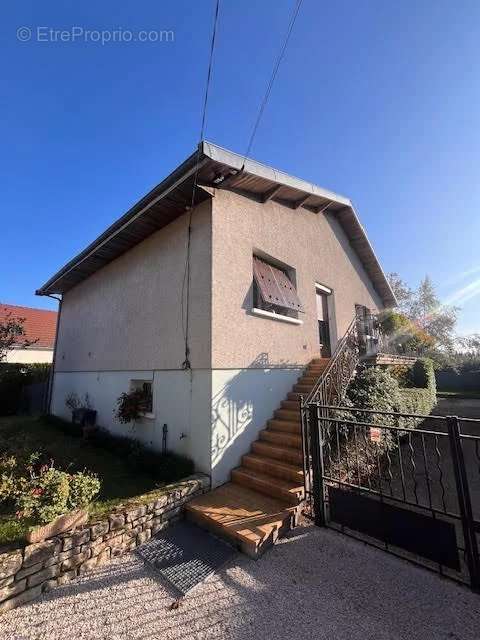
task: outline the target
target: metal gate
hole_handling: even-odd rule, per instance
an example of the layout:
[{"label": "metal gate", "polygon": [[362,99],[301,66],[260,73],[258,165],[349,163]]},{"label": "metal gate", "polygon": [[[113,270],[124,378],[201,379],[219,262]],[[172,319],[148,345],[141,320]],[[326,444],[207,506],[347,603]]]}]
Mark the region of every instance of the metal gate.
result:
[{"label": "metal gate", "polygon": [[454,417],[428,416],[394,413],[312,403],[302,407],[302,431],[303,435],[306,505],[317,525],[330,527],[457,580],[480,590],[479,536],[480,532],[480,420]]}]

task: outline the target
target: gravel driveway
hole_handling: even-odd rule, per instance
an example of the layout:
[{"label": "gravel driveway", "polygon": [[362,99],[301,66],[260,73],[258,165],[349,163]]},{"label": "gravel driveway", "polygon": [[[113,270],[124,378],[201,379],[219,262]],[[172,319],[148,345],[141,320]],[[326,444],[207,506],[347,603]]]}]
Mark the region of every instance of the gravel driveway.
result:
[{"label": "gravel driveway", "polygon": [[171,609],[173,596],[133,554],[120,558],[90,576],[45,594],[41,600],[6,614],[0,619],[1,637],[6,640],[37,639],[111,640],[128,639],[212,638],[265,640],[272,638],[348,640],[425,639],[478,640],[480,633],[480,596],[441,577],[334,532],[312,527],[298,529],[256,562],[242,555],[190,592],[177,609]]}]

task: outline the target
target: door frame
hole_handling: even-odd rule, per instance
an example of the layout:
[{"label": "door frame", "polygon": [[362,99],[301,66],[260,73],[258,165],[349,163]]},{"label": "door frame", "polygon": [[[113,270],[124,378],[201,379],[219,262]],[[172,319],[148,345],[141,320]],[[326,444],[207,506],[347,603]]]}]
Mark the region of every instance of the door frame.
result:
[{"label": "door frame", "polygon": [[[331,287],[315,281],[315,297],[317,296],[317,292],[325,295],[327,304],[327,317],[329,333],[329,348],[330,354],[333,354],[338,340],[336,323],[334,291]],[[317,308],[315,298],[315,309]],[[317,324],[318,326],[318,319],[316,316]]]}]

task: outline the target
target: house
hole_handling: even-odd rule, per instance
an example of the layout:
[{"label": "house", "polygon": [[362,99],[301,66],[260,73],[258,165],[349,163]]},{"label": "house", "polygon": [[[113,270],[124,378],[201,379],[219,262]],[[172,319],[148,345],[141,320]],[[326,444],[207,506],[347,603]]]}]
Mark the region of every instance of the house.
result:
[{"label": "house", "polygon": [[[309,365],[306,381],[311,382],[325,366],[356,313],[374,312],[395,304],[395,298],[350,200],[205,141],[188,159],[38,290],[39,295],[62,294],[51,406],[52,413],[69,419],[65,399],[70,393],[87,394],[97,413],[97,422],[117,434],[131,434],[154,447],[161,447],[163,426],[168,425],[167,448],[192,457],[198,469],[211,475],[213,488],[229,482],[231,474],[260,436],[252,466],[261,454],[269,458],[262,468],[281,475],[273,460],[300,464],[299,435],[288,430],[298,429],[291,406],[298,398],[284,400]],[[136,388],[147,389],[152,399],[150,410],[139,420],[126,426],[115,421],[113,414],[120,393]],[[239,475],[237,480],[258,488],[262,483]],[[298,448],[290,460],[285,449]],[[283,400],[287,409],[277,411]]]},{"label": "house", "polygon": [[[36,363],[51,363],[53,358],[57,318],[57,312],[46,310],[14,305],[0,304],[0,323],[8,318],[23,319],[23,326],[25,333],[18,344],[13,347],[7,354],[5,361],[9,363],[31,364]],[[23,346],[29,342],[29,346]]]}]

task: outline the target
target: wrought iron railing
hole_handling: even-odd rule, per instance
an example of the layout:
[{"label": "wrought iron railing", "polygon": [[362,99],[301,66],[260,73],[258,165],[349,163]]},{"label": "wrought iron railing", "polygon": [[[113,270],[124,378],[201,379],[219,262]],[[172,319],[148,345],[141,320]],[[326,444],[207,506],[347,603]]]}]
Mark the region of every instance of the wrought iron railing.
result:
[{"label": "wrought iron railing", "polygon": [[314,402],[331,405],[339,404],[345,395],[348,385],[354,374],[360,359],[359,318],[355,317],[350,324],[343,338],[338,344],[336,349],[327,367],[321,375],[308,396],[302,403],[302,405],[307,405]]}]

